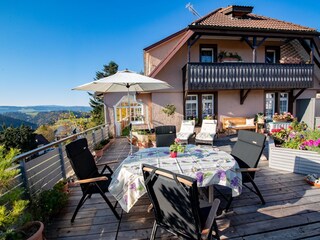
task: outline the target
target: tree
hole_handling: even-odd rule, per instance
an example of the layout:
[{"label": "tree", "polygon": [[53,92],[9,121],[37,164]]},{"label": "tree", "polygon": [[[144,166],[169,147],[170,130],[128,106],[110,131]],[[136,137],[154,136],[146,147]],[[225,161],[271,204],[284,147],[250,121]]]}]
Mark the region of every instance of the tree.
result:
[{"label": "tree", "polygon": [[[89,104],[93,109],[91,112],[92,114],[92,121],[96,124],[94,125],[99,125],[104,123],[104,109],[103,98],[102,98],[90,93],[87,93],[91,96]],[[115,62],[111,61],[110,61],[108,65],[104,65],[102,71],[98,71],[96,72],[96,76],[94,79],[96,80],[113,75],[114,74],[118,71],[118,66]]]},{"label": "tree", "polygon": [[15,148],[20,150],[22,152],[21,153],[29,151],[35,149],[37,146],[37,142],[36,144],[35,137],[36,135],[32,129],[28,126],[21,125],[21,126],[16,128],[10,127],[6,127],[4,128],[0,138],[1,144],[3,144],[5,148],[7,151],[11,148]]},{"label": "tree", "polygon": [[40,134],[41,134],[50,142],[54,141],[55,137],[54,132],[54,130],[52,126],[48,125],[44,124],[46,125],[41,125],[35,132],[35,133]]}]

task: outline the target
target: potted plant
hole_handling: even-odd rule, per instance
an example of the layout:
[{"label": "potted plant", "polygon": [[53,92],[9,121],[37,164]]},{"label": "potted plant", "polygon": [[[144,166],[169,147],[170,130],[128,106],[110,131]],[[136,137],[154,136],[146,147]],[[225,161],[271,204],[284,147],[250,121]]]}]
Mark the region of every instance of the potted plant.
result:
[{"label": "potted plant", "polygon": [[285,112],[281,114],[275,113],[273,116],[273,122],[292,122],[294,119],[293,115],[289,112]]},{"label": "potted plant", "polygon": [[264,113],[260,112],[256,114],[255,119],[258,124],[264,124],[265,122],[265,118]]},{"label": "potted plant", "polygon": [[26,212],[29,201],[22,198],[23,194],[23,189],[19,188],[13,188],[16,177],[19,173],[18,169],[14,167],[14,161],[13,163],[14,156],[20,152],[15,149],[11,149],[7,152],[2,145],[0,147],[0,197],[0,239],[37,239],[41,240],[42,238],[44,227],[43,223],[38,221],[28,222],[30,219],[30,215]]},{"label": "potted plant", "polygon": [[102,157],[103,153],[103,147],[105,146],[100,143],[97,144],[95,144],[93,149],[96,157],[98,158]]},{"label": "potted plant", "polygon": [[44,190],[32,198],[31,203],[31,212],[34,218],[39,220],[45,223],[48,223],[51,219],[54,216],[59,213],[61,209],[65,206],[68,200],[68,192],[65,191],[65,185],[66,181],[59,181],[52,189]]},{"label": "potted plant", "polygon": [[240,57],[237,52],[233,53],[233,52],[226,51],[222,51],[218,54],[218,58],[219,62],[235,62],[242,61],[241,55]]},{"label": "potted plant", "polygon": [[175,105],[171,104],[167,104],[162,110],[168,117],[174,115],[176,110],[176,109]]},{"label": "potted plant", "polygon": [[174,141],[174,143],[170,145],[170,156],[171,158],[175,158],[177,157],[177,153],[179,152],[183,153],[185,149],[185,146],[181,145],[181,140],[178,138],[177,137]]}]

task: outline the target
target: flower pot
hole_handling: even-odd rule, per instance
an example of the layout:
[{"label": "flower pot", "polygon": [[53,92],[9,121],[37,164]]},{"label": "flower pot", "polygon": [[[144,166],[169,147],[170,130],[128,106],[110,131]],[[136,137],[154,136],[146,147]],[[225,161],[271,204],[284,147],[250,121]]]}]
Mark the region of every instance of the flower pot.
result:
[{"label": "flower pot", "polygon": [[26,235],[26,239],[29,240],[41,240],[46,239],[43,237],[44,225],[42,222],[38,221],[31,221],[33,222],[29,222],[23,226],[20,230],[24,232]]},{"label": "flower pot", "polygon": [[99,158],[102,157],[103,153],[103,150],[101,149],[99,150],[95,150],[95,156]]},{"label": "flower pot", "polygon": [[175,152],[171,151],[170,154],[171,159],[172,158],[176,158],[177,156],[177,152]]}]

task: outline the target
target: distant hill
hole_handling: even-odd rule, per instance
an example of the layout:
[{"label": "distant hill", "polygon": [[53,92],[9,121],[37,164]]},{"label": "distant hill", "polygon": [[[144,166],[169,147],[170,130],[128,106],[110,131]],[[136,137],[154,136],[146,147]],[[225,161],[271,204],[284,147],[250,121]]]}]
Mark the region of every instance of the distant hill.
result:
[{"label": "distant hill", "polygon": [[91,107],[83,106],[68,106],[48,105],[40,105],[38,106],[0,106],[0,113],[15,112],[29,113],[40,112],[62,111],[66,111],[85,112],[89,112],[93,109]]},{"label": "distant hill", "polygon": [[[36,126],[38,126],[46,124],[54,124],[61,116],[63,114],[71,112],[78,118],[81,117],[90,117],[90,113],[88,112],[72,111],[48,111],[44,112],[30,112],[26,113],[22,112],[8,112],[0,114],[1,115],[8,118],[22,121],[23,122],[27,122]],[[1,118],[0,120],[0,126],[2,123]]]},{"label": "distant hill", "polygon": [[4,125],[8,127],[12,126],[14,127],[18,127],[22,125],[29,126],[33,129],[37,129],[37,124],[35,124],[25,121],[6,116],[0,114],[0,131],[2,130],[2,126]]}]

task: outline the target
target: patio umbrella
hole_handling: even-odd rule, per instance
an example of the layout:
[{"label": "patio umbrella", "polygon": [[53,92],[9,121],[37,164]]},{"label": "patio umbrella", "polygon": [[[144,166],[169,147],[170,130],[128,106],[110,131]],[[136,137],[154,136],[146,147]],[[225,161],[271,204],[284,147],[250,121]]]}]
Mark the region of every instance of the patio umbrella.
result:
[{"label": "patio umbrella", "polygon": [[[129,114],[129,125],[131,121],[130,114],[131,114],[129,92],[147,92],[164,89],[173,88],[169,84],[163,81],[153,78],[136,73],[128,70],[119,71],[115,74],[77,87],[73,88],[73,90],[79,90],[92,91],[101,93],[116,92],[127,92],[128,96]],[[130,129],[130,140],[131,144],[130,153],[132,153],[132,141],[131,126]]]}]

